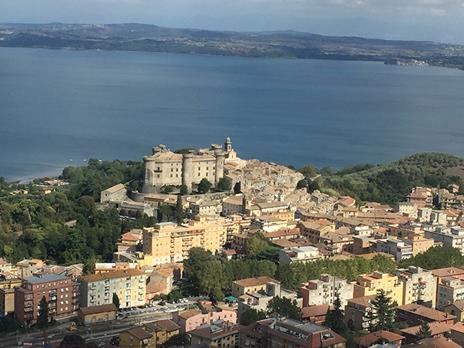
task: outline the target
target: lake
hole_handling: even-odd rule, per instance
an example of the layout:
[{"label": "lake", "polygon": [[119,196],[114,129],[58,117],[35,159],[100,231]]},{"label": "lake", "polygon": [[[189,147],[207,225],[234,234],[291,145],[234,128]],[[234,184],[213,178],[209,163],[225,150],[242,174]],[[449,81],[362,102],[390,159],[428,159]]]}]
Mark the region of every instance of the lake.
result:
[{"label": "lake", "polygon": [[173,149],[193,146],[206,147],[213,143],[220,143],[229,135],[242,158],[254,158],[299,166],[310,163],[319,167],[330,166],[338,168],[359,163],[379,163],[394,160],[416,152],[439,151],[464,156],[464,72],[445,68],[388,66],[381,63],[311,60],[267,59],[133,52],[85,51],[0,48],[0,175],[12,180],[59,173],[62,167],[69,165],[83,165],[88,158],[139,160],[161,142]]}]

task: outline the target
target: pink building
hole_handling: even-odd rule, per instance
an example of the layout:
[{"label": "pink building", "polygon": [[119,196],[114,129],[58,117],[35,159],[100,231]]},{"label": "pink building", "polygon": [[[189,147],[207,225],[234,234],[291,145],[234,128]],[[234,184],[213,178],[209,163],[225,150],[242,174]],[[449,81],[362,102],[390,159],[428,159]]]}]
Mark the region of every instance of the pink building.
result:
[{"label": "pink building", "polygon": [[205,301],[199,303],[199,309],[192,309],[181,312],[177,312],[173,313],[173,319],[180,327],[180,332],[188,332],[194,330],[204,324],[210,324],[216,321],[220,320],[234,324],[237,324],[237,312],[232,308],[228,308],[225,306],[213,305],[211,302]]}]

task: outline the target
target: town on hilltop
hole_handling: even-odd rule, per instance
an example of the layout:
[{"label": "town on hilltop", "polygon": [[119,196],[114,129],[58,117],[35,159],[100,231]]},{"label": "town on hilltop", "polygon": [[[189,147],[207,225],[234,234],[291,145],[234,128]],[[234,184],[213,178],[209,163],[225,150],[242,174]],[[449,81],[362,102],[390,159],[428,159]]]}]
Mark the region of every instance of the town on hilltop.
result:
[{"label": "town on hilltop", "polygon": [[[207,148],[171,151],[166,145],[157,145],[142,162],[104,161],[91,160],[87,167],[67,167],[60,177],[37,179],[30,183],[8,183],[0,179],[0,331],[3,336],[0,347],[28,346],[35,347],[279,347],[335,348],[464,347],[464,202],[459,175],[426,175],[427,181],[436,185],[407,186],[408,181],[395,179],[389,189],[398,191],[381,202],[369,201],[335,192],[336,174],[301,170],[273,163],[242,159],[228,136],[221,145],[214,144]],[[361,169],[344,173],[340,182],[355,192],[349,178],[374,180],[382,168],[366,168],[369,176],[361,177]],[[464,164],[453,158],[453,169],[464,168]],[[325,175],[333,186],[329,190],[321,182]],[[434,153],[427,158],[428,163],[443,158]],[[383,177],[404,175],[389,169]],[[391,197],[401,197],[394,205]]]}]

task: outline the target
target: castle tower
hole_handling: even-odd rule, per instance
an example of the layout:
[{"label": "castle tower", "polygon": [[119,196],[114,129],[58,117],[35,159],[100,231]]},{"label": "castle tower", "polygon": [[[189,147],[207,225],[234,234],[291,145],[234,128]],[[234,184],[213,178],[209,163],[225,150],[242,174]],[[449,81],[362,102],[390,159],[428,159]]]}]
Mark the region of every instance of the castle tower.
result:
[{"label": "castle tower", "polygon": [[185,154],[183,154],[182,161],[182,184],[186,186],[189,192],[193,191],[192,190],[192,185],[193,177],[192,179],[193,171],[193,154],[189,153]]},{"label": "castle tower", "polygon": [[225,156],[224,151],[220,150],[222,149],[218,149],[214,151],[215,159],[216,157],[215,172],[215,186],[217,186],[219,182],[220,179],[223,178],[224,174],[224,168]]},{"label": "castle tower", "polygon": [[144,163],[145,171],[144,175],[143,192],[150,193],[150,192],[154,192],[155,188],[154,187],[154,181],[155,161],[151,158],[147,156],[145,157],[144,158]]}]

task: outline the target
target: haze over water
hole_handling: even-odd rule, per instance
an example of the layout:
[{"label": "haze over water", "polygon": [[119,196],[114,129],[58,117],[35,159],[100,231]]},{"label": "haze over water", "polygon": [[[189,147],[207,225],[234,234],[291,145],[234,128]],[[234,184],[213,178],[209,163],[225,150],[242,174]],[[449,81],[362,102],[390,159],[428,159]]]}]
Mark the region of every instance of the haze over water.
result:
[{"label": "haze over water", "polygon": [[172,149],[194,146],[205,147],[231,136],[235,148],[243,158],[255,158],[299,166],[310,163],[320,166],[340,167],[360,163],[379,163],[397,159],[416,152],[439,151],[464,156],[464,71],[443,68],[386,66],[381,63],[308,60],[262,59],[134,52],[80,51],[0,48],[0,175],[10,180],[59,173],[63,166],[84,164],[87,158],[140,160],[155,145],[163,143]]}]

